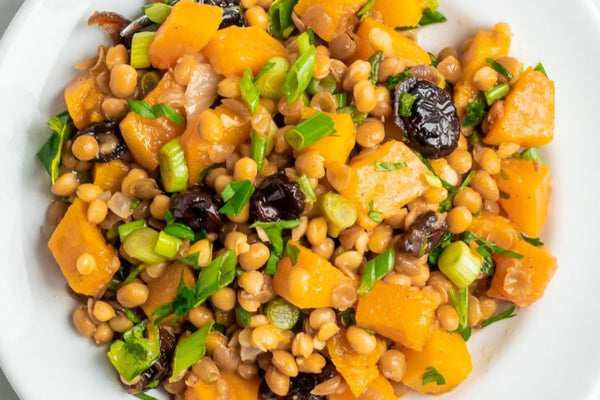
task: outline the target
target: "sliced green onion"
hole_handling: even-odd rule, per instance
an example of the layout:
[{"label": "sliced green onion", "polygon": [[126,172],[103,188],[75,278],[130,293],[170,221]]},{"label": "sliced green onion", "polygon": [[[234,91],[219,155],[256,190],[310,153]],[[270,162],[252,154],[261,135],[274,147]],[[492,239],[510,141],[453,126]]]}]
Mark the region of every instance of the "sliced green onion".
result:
[{"label": "sliced green onion", "polygon": [[118,232],[120,240],[122,243],[134,232],[142,228],[146,228],[147,224],[145,220],[138,220],[129,223],[123,224],[118,226]]},{"label": "sliced green onion", "polygon": [[548,78],[547,72],[546,71],[542,63],[540,63],[542,62],[538,63],[534,69],[534,70],[542,73]]},{"label": "sliced green onion", "polygon": [[162,3],[153,3],[155,4],[146,5],[142,7],[144,14],[153,22],[158,24],[162,24],[166,20],[169,15],[171,11],[172,6]]},{"label": "sliced green onion", "polygon": [[218,210],[224,215],[239,215],[250,199],[255,189],[252,183],[248,180],[243,180],[239,181],[235,181],[231,183],[225,188],[221,194],[222,197],[226,204]]},{"label": "sliced green onion", "polygon": [[485,98],[480,94],[476,99],[471,102],[467,105],[467,113],[464,120],[461,125],[465,127],[478,125],[482,121],[485,116],[486,112],[486,105]]},{"label": "sliced green onion", "polygon": [[136,279],[137,277],[146,266],[146,264],[140,264],[130,271],[129,275],[127,276],[123,282],[124,285],[129,283]]},{"label": "sliced green onion", "polygon": [[286,229],[293,229],[300,225],[300,220],[287,220],[289,221],[266,222],[256,222],[249,227],[252,228],[259,228],[263,229],[271,244],[271,253],[265,268],[265,273],[272,275],[276,273],[277,265],[284,251],[284,240],[282,236],[282,231]]},{"label": "sliced green onion", "polygon": [[284,94],[284,90],[283,90],[287,73],[290,67],[289,63],[286,58],[280,57],[274,57],[267,61],[265,65],[254,80],[254,83],[261,96],[278,101]]},{"label": "sliced green onion", "polygon": [[508,81],[510,81],[513,77],[513,76],[509,70],[507,69],[501,64],[493,59],[488,57],[486,60],[487,64],[499,73],[505,76]]},{"label": "sliced green onion", "polygon": [[276,0],[269,8],[270,29],[269,30],[272,36],[280,40],[287,39],[291,34],[295,28],[292,18],[293,8],[299,0]]},{"label": "sliced green onion", "polygon": [[389,171],[401,169],[407,167],[407,164],[404,162],[396,163],[384,162],[376,161],[375,164],[375,169],[378,171]]},{"label": "sliced green onion", "polygon": [[440,178],[434,175],[430,174],[424,174],[424,177],[427,183],[430,187],[439,188],[443,188],[443,186],[442,182]]},{"label": "sliced green onion", "polygon": [[487,104],[490,106],[507,95],[510,91],[510,87],[508,83],[503,83],[498,85],[484,92],[484,94]]},{"label": "sliced green onion", "polygon": [[173,369],[172,376],[177,377],[198,361],[205,355],[206,349],[206,341],[209,334],[214,323],[214,321],[209,322],[191,335],[179,341],[175,349],[173,361]]},{"label": "sliced green onion", "polygon": [[131,49],[130,63],[133,68],[140,69],[149,68],[151,64],[148,54],[149,47],[154,39],[156,32],[139,32],[134,34],[132,38]]},{"label": "sliced green onion", "polygon": [[344,92],[345,93],[340,93],[334,94],[334,98],[335,98],[338,105],[338,110],[342,109],[347,106],[348,94]]},{"label": "sliced green onion", "polygon": [[512,306],[506,310],[505,311],[494,316],[484,320],[481,325],[483,329],[484,328],[498,321],[514,317],[517,315],[514,312],[516,308],[515,306]]},{"label": "sliced green onion", "polygon": [[164,257],[157,254],[154,250],[156,244],[160,233],[150,228],[140,228],[129,235],[123,244],[124,251],[131,257],[148,264],[159,264],[165,261]]},{"label": "sliced green onion", "polygon": [[166,103],[160,103],[153,106],[143,101],[133,100],[127,100],[127,102],[130,107],[131,111],[145,118],[154,120],[160,117],[165,117],[175,124],[180,124],[186,121],[186,118],[181,115]]},{"label": "sliced green onion", "polygon": [[369,80],[373,85],[377,85],[378,77],[379,67],[381,63],[384,58],[384,53],[380,51],[379,51],[372,56],[368,60],[371,65],[371,70],[369,78]]},{"label": "sliced green onion", "polygon": [[393,248],[390,248],[365,264],[361,278],[361,283],[358,290],[359,295],[364,295],[372,290],[378,280],[383,279],[387,274],[391,272],[394,266],[395,254]]},{"label": "sliced green onion", "polygon": [[179,138],[175,138],[167,143],[160,149],[159,158],[161,179],[165,189],[168,193],[178,192],[186,188],[189,176],[188,169],[183,148]]},{"label": "sliced green onion", "polygon": [[368,15],[375,4],[377,0],[370,0],[358,11],[357,15],[359,18]]},{"label": "sliced green onion", "polygon": [[423,15],[418,25],[420,27],[432,24],[438,23],[442,23],[447,21],[447,17],[438,11],[429,8],[423,9]]},{"label": "sliced green onion", "polygon": [[541,157],[538,150],[536,148],[532,147],[521,153],[521,158],[528,161],[536,161],[541,162]]},{"label": "sliced green onion", "polygon": [[441,272],[445,275],[456,285],[460,288],[466,288],[472,284],[476,279],[481,271],[482,263],[481,259],[475,255],[467,244],[461,241],[457,241],[446,247],[442,252],[438,260],[438,265]]},{"label": "sliced green onion", "polygon": [[245,310],[240,306],[236,304],[235,310],[236,316],[241,326],[247,327],[251,327],[251,320],[252,314]]},{"label": "sliced green onion", "polygon": [[405,117],[409,117],[411,114],[411,109],[413,105],[416,100],[416,96],[409,93],[403,93],[400,100],[400,116]]},{"label": "sliced green onion", "polygon": [[157,241],[154,248],[154,252],[159,255],[171,260],[175,258],[177,254],[182,243],[182,240],[168,234],[163,231],[162,230],[159,234]]},{"label": "sliced green onion", "polygon": [[268,141],[263,135],[255,131],[253,131],[251,135],[251,149],[250,151],[251,157],[257,164],[257,169],[259,172],[263,169],[266,157],[266,153],[267,149]]},{"label": "sliced green onion", "polygon": [[425,372],[422,376],[422,386],[435,382],[438,386],[446,384],[446,381],[444,377],[439,372],[436,368],[432,367],[427,367]]},{"label": "sliced green onion", "polygon": [[428,53],[429,57],[430,57],[431,63],[432,66],[437,68],[439,64],[439,62],[437,58],[434,54],[430,53]]},{"label": "sliced green onion", "polygon": [[314,203],[317,199],[317,196],[313,188],[307,175],[303,173],[303,175],[299,177],[297,181],[300,186],[300,190],[305,194],[306,201]]},{"label": "sliced green onion", "polygon": [[300,316],[300,310],[296,307],[280,297],[277,297],[269,302],[265,310],[265,314],[271,324],[282,330],[291,330],[297,323]]},{"label": "sliced green onion", "polygon": [[[160,356],[160,345],[158,335],[158,329],[146,320],[138,324],[123,334],[123,340],[117,339],[111,345],[108,354],[109,360],[122,377],[128,380],[132,380],[141,373],[145,371],[156,362]],[[153,340],[144,337],[144,332],[147,327],[154,330]]]},{"label": "sliced green onion", "polygon": [[334,93],[337,88],[337,82],[331,73],[321,80],[312,78],[306,90],[312,95],[322,92]]},{"label": "sliced green onion", "polygon": [[332,228],[335,228],[334,231],[340,231],[351,226],[356,222],[357,216],[357,212],[355,206],[347,199],[341,195],[333,192],[328,192],[320,198],[319,204],[323,214],[327,221],[332,224]]},{"label": "sliced green onion", "polygon": [[138,85],[140,93],[140,98],[145,98],[157,85],[161,79],[161,74],[157,71],[150,71],[143,74]]},{"label": "sliced green onion", "polygon": [[254,78],[252,72],[248,67],[244,71],[242,79],[240,81],[240,85],[241,97],[242,101],[248,108],[253,115],[256,113],[260,104],[260,95],[258,89],[254,85]]},{"label": "sliced green onion", "polygon": [[310,46],[295,62],[287,73],[284,85],[284,92],[288,104],[293,104],[300,98],[309,85],[316,66],[316,49],[314,46]]},{"label": "sliced green onion", "polygon": [[71,118],[67,110],[48,120],[48,125],[52,131],[51,135],[38,152],[37,156],[50,176],[53,185],[58,177],[62,151],[63,146],[66,141],[71,135]]},{"label": "sliced green onion", "polygon": [[452,304],[456,311],[458,315],[459,319],[459,324],[458,328],[454,331],[462,335],[464,340],[466,341],[470,338],[471,334],[471,329],[468,323],[469,295],[469,291],[468,287],[464,288],[460,288],[458,295],[454,289],[450,289],[448,293]]},{"label": "sliced green onion", "polygon": [[304,149],[323,138],[332,134],[335,132],[333,119],[327,114],[322,112],[318,112],[309,118],[303,121],[291,129],[285,132],[284,136],[286,140],[295,150],[299,151]]}]

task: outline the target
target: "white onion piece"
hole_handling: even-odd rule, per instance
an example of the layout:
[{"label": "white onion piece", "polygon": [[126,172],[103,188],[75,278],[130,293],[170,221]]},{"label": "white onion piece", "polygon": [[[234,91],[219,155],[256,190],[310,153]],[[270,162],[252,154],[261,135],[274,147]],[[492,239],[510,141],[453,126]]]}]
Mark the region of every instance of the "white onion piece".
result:
[{"label": "white onion piece", "polygon": [[214,72],[210,64],[202,63],[196,65],[191,73],[190,80],[185,93],[184,100],[188,120],[192,120],[199,115],[203,111],[207,109],[214,103],[217,98],[217,86],[222,77]]}]

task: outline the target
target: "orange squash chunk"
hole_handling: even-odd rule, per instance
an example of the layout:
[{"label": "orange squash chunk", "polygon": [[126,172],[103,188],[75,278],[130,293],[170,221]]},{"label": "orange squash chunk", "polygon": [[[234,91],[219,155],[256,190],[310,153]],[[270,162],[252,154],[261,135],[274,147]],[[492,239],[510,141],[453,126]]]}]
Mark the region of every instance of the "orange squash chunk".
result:
[{"label": "orange squash chunk", "polygon": [[[141,307],[148,317],[151,317],[153,312],[161,305],[172,302],[176,295],[182,276],[186,284],[191,287],[195,285],[195,279],[194,275],[188,266],[180,263],[173,263],[165,268],[161,275],[147,284],[149,291],[149,295],[147,300]],[[166,319],[161,322],[166,323],[171,319]]]},{"label": "orange squash chunk", "polygon": [[[373,201],[373,209],[381,212],[381,219],[397,214],[400,209],[409,202],[422,195],[428,188],[423,176],[430,173],[428,169],[412,151],[403,143],[399,141],[391,140],[373,151],[359,155],[350,162],[351,172],[350,181],[348,187],[340,192],[345,197],[355,205],[358,215],[358,224],[369,231],[379,224],[368,216],[370,208],[369,203]],[[388,171],[377,171],[375,162],[406,163],[406,167]]]},{"label": "orange squash chunk", "polygon": [[109,191],[113,193],[117,191],[121,188],[121,183],[123,179],[127,174],[129,170],[129,166],[121,160],[113,160],[106,163],[95,163],[93,172],[94,178],[94,184],[98,185],[103,191]]},{"label": "orange squash chunk", "polygon": [[491,126],[483,141],[488,144],[499,145],[505,142],[512,142],[526,147],[543,146],[552,141],[554,132],[555,98],[554,83],[541,72],[529,68],[522,74],[512,90],[507,96],[504,102],[504,112],[501,118],[497,119]]},{"label": "orange squash chunk", "polygon": [[[185,123],[176,125],[165,117],[160,117],[154,120],[148,119],[130,111],[120,124],[120,128],[127,145],[138,164],[149,170],[155,170],[159,164],[159,152],[161,147],[169,141],[183,132],[185,128]],[[144,100],[147,104],[154,105],[165,102],[182,115],[185,115],[185,110],[182,106],[183,102],[172,100],[177,98],[182,99],[186,88],[176,82],[172,72],[167,72],[155,88],[148,94]]]},{"label": "orange squash chunk", "polygon": [[[325,113],[331,117],[334,123],[335,134],[327,136],[308,147],[307,150],[316,150],[325,160],[325,165],[335,162],[340,163],[345,163],[355,145],[355,133],[356,129],[351,116],[345,113],[339,114]],[[306,108],[303,112],[303,119],[308,118],[314,114],[315,110],[311,108]]]},{"label": "orange squash chunk", "polygon": [[[107,244],[99,228],[89,223],[87,219],[87,205],[79,199],[75,199],[68,209],[65,215],[55,230],[47,245],[58,264],[70,287],[77,293],[92,296],[100,294],[109,284],[113,275],[121,267],[117,252],[111,245]],[[76,268],[77,258],[84,253],[88,253],[95,257],[96,269],[89,275],[81,275]]]},{"label": "orange squash chunk", "polygon": [[502,173],[496,176],[496,180],[499,190],[507,195],[500,198],[499,202],[508,215],[509,219],[523,232],[530,237],[537,237],[542,230],[548,213],[549,196],[552,188],[552,182],[549,168],[543,164],[516,158],[511,158],[502,161]]},{"label": "orange squash chunk", "polygon": [[336,34],[343,33],[347,31],[352,31],[358,20],[356,14],[367,2],[367,0],[300,0],[295,6],[294,11],[302,17],[310,7],[315,7],[309,12],[319,14],[326,14],[331,20],[331,24],[318,24],[313,26],[309,24],[306,28],[312,28],[316,34],[325,40],[330,41]]},{"label": "orange squash chunk", "polygon": [[331,359],[337,370],[345,380],[354,396],[359,397],[371,383],[380,375],[376,365],[379,359],[386,350],[386,346],[385,342],[381,340],[377,340],[377,347],[372,353],[367,355],[356,353],[349,344],[346,338],[345,330],[342,330],[327,342],[327,346]]},{"label": "orange squash chunk", "polygon": [[[235,372],[221,371],[221,376],[227,383],[229,387],[230,400],[258,400],[258,392],[261,381],[258,377],[248,380],[242,378]],[[216,384],[208,384],[198,378],[198,382],[194,386],[188,387],[185,393],[185,400],[209,400],[218,398],[218,394]]]},{"label": "orange squash chunk", "polygon": [[510,221],[504,217],[483,211],[481,215],[482,216],[474,217],[471,224],[468,229],[481,239],[494,243],[503,248],[509,249],[520,240],[521,240],[520,233]]},{"label": "orange squash chunk", "polygon": [[372,10],[381,14],[384,23],[392,27],[412,27],[418,25],[422,17],[423,13],[422,0],[377,0]]},{"label": "orange squash chunk", "polygon": [[495,26],[494,30],[490,31],[482,30],[477,33],[471,43],[463,54],[461,79],[456,84],[454,90],[454,99],[458,114],[462,121],[466,114],[466,106],[478,95],[478,90],[473,81],[474,74],[482,67],[487,65],[486,58],[498,59],[496,58],[507,56],[510,48],[511,40],[511,36],[510,27],[504,23],[500,23]]},{"label": "orange squash chunk", "polygon": [[511,250],[524,256],[522,260],[498,255],[493,255],[496,268],[488,295],[495,298],[510,301],[521,307],[526,307],[535,301],[541,298],[548,284],[552,278],[557,268],[557,261],[545,246],[536,247],[524,241],[519,241]]},{"label": "orange squash chunk", "polygon": [[[214,163],[226,161],[220,158],[219,154],[224,154],[224,150],[233,148],[249,140],[251,125],[249,120],[243,119],[232,110],[224,105],[220,105],[214,109],[208,109],[204,111],[194,120],[189,122],[186,130],[181,137],[189,173],[189,184],[191,185],[198,182],[202,171]],[[220,120],[223,130],[223,134],[218,143],[212,143],[204,139],[201,133],[202,129],[202,124],[207,118],[207,114]]]},{"label": "orange squash chunk", "polygon": [[168,17],[159,28],[153,41],[150,46],[148,54],[153,67],[160,69],[166,69],[173,68],[179,59],[185,55],[195,55],[199,53],[217,31],[221,22],[223,12],[220,7],[211,5],[201,4],[191,1],[181,1],[174,5]]},{"label": "orange squash chunk", "polygon": [[285,255],[280,261],[273,279],[273,287],[275,292],[289,302],[300,308],[310,308],[333,307],[332,294],[335,287],[343,281],[350,280],[342,272],[330,264],[327,260],[295,242],[290,241],[289,245],[295,246],[300,250],[296,265],[292,265],[291,259]]},{"label": "orange squash chunk", "polygon": [[[407,386],[422,393],[440,394],[450,391],[466,379],[472,369],[471,357],[465,342],[461,335],[457,333],[449,333],[440,328],[435,328],[432,332],[430,337],[421,352],[409,349],[403,350],[406,358],[406,374],[401,382]],[[423,385],[423,377],[428,367],[434,367],[444,378],[446,383],[442,385],[432,382]]]},{"label": "orange squash chunk", "polygon": [[104,99],[104,95],[97,82],[97,74],[88,72],[76,78],[76,79],[65,88],[64,96],[68,111],[75,125],[78,129],[82,129],[93,123],[105,120],[101,106]]},{"label": "orange squash chunk", "polygon": [[[376,392],[381,397],[376,397],[380,400],[398,400],[398,398],[395,394],[394,389],[388,380],[384,376],[380,374],[371,382],[366,390],[370,389]],[[352,392],[349,387],[346,387],[345,391],[340,394],[334,394],[327,396],[328,400],[357,400],[358,398]]]},{"label": "orange squash chunk", "polygon": [[[356,35],[356,51],[354,55],[355,59],[367,60],[378,51],[383,51],[386,56],[398,56],[408,60],[416,64],[424,64],[429,65],[431,61],[429,54],[416,43],[403,35],[392,27],[378,21],[371,17],[366,17],[361,22]],[[380,36],[387,34],[390,40],[384,41],[385,43],[373,43],[373,36]],[[391,43],[391,47],[386,47],[386,43]]]},{"label": "orange squash chunk", "polygon": [[276,56],[285,57],[286,55],[285,49],[282,44],[271,36],[265,31],[257,26],[247,27],[230,26],[217,32],[205,47],[203,53],[209,60],[215,72],[224,75],[242,75],[245,68],[250,68],[254,74],[258,73],[269,59]]},{"label": "orange squash chunk", "polygon": [[379,281],[371,291],[359,298],[356,314],[357,324],[361,327],[370,329],[407,347],[418,351],[422,349],[429,335],[434,318],[434,312],[438,305],[417,288],[414,288],[388,284]]}]

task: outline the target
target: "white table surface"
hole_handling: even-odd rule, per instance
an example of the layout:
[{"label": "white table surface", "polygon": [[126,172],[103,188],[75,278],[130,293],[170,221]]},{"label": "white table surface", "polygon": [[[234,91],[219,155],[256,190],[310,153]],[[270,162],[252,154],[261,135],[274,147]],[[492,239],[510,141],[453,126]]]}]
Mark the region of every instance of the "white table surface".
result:
[{"label": "white table surface", "polygon": [[[0,36],[2,35],[23,1],[24,0],[0,0]],[[0,399],[5,400],[19,400],[1,370],[0,371]]]}]

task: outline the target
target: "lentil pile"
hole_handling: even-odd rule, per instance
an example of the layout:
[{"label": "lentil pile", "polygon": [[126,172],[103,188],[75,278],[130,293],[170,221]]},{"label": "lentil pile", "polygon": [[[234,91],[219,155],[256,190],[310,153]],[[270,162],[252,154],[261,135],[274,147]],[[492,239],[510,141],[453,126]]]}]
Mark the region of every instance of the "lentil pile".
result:
[{"label": "lentil pile", "polygon": [[37,155],[52,178],[53,201],[44,227],[49,248],[80,305],[71,316],[78,333],[109,349],[107,355],[128,392],[149,400],[148,389],[162,388],[175,399],[293,400],[392,400],[411,391],[437,394],[449,391],[466,379],[473,367],[466,343],[472,332],[514,315],[516,307],[526,307],[542,296],[558,265],[539,237],[548,213],[551,177],[536,148],[551,142],[554,129],[554,87],[541,64],[531,69],[509,55],[511,30],[504,22],[467,39],[460,48],[447,47],[434,56],[417,45],[418,27],[447,20],[433,1],[385,0],[185,0],[149,3],[134,22],[112,12],[95,12],[88,23],[103,26],[115,44],[99,47],[98,56],[77,65],[82,74],[65,88],[66,111],[48,121],[53,134]]}]

